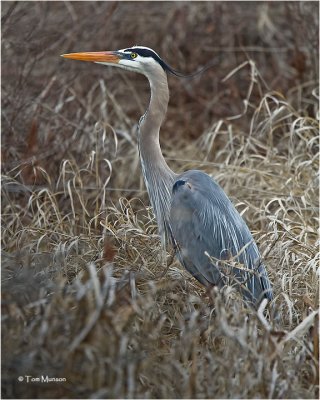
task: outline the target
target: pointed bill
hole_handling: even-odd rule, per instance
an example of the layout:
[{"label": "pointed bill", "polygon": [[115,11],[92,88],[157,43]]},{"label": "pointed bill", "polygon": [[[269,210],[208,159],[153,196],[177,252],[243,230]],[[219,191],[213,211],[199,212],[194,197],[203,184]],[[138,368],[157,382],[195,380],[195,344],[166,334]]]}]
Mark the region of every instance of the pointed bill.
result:
[{"label": "pointed bill", "polygon": [[120,57],[115,52],[109,51],[104,51],[100,52],[90,52],[70,53],[61,55],[62,57],[77,60],[93,62],[117,63],[120,61]]}]

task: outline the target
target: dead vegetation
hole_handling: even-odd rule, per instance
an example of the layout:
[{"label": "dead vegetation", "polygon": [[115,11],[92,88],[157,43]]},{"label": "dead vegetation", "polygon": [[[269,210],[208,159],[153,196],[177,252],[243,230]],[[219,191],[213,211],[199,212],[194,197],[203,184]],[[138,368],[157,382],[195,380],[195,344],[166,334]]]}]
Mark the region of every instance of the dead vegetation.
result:
[{"label": "dead vegetation", "polygon": [[[176,2],[172,3],[112,2],[2,2],[2,398],[317,398],[319,373],[318,292],[318,116],[318,4],[312,2],[280,3]],[[215,59],[215,67],[193,80],[170,79],[171,98],[168,115],[162,131],[162,147],[170,166],[177,171],[195,168],[208,172],[222,185],[248,223],[261,250],[273,284],[279,320],[266,319],[262,309],[257,312],[246,308],[236,294],[227,288],[208,297],[203,288],[174,261],[168,268],[162,263],[157,229],[140,173],[136,139],[137,122],[148,101],[148,87],[144,78],[98,66],[62,60],[57,56],[64,52],[123,48],[134,43],[153,47],[173,66],[188,73]],[[28,382],[26,376],[47,376],[66,379],[52,383]]]}]

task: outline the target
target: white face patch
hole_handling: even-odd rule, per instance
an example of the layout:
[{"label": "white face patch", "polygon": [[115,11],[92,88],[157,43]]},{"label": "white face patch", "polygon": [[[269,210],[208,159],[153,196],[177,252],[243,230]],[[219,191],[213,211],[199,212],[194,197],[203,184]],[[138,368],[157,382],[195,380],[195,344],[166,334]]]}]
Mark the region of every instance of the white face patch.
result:
[{"label": "white face patch", "polygon": [[135,70],[139,70],[143,69],[143,66],[148,65],[153,65],[157,62],[151,57],[143,57],[139,55],[137,55],[137,57],[131,60],[125,59],[119,61],[119,64],[122,65],[129,67],[131,67]]},{"label": "white face patch", "polygon": [[[123,54],[124,57],[120,59],[117,63],[109,63],[101,61],[95,63],[108,66],[112,66],[120,68],[134,72],[142,74],[148,77],[152,70],[160,65],[164,68],[161,62],[163,62],[157,53],[153,50],[147,47],[143,46],[131,46],[133,47],[118,50],[114,53]],[[133,57],[130,55],[134,54]]]},{"label": "white face patch", "polygon": [[[153,57],[149,56],[142,56],[136,53],[136,57],[132,58],[133,59],[127,58],[121,59],[118,63],[118,66],[131,71],[140,73],[146,75],[148,74],[148,66],[154,66],[158,64],[158,63]],[[131,55],[129,54],[135,53],[135,48],[139,49],[143,49],[149,51],[153,53],[159,57],[153,50],[146,47],[140,46],[132,46],[129,51],[124,51],[129,49],[130,48],[125,49],[118,50],[118,52],[123,54],[127,57]]]}]

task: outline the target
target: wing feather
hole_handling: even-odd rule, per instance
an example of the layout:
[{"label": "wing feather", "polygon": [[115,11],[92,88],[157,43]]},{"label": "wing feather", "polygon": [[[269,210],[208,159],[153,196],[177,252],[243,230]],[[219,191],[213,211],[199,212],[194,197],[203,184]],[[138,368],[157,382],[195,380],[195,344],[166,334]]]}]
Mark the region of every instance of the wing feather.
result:
[{"label": "wing feather", "polygon": [[[255,303],[260,301],[264,297],[271,299],[272,295],[271,285],[256,244],[246,224],[222,189],[211,177],[200,171],[188,171],[178,177],[175,182],[186,182],[178,185],[174,184],[170,215],[170,223],[173,236],[179,248],[179,257],[189,271],[198,279],[200,274],[208,282],[220,286],[226,283],[226,276],[222,267],[226,265],[233,265],[231,269],[236,281],[244,286],[243,294],[245,298]],[[217,260],[231,260],[236,263],[236,267],[231,263],[221,262]]]}]

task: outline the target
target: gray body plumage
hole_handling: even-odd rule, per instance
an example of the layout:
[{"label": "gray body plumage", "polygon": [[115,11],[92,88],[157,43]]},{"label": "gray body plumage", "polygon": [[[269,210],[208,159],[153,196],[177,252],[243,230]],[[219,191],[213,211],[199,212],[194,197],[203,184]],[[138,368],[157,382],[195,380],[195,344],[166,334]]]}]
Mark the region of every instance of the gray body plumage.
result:
[{"label": "gray body plumage", "polygon": [[272,299],[272,289],[257,247],[246,224],[219,185],[208,175],[199,171],[188,171],[180,175],[175,174],[168,166],[162,154],[159,141],[159,131],[166,114],[169,98],[169,94],[166,71],[181,77],[182,75],[169,66],[151,49],[140,46],[129,48],[111,52],[94,52],[65,54],[64,57],[118,67],[140,73],[146,76],[150,84],[151,94],[149,106],[139,123],[138,140],[143,175],[158,225],[160,236],[164,247],[173,246],[180,261],[192,275],[205,285],[216,285],[220,287],[226,284],[235,285],[242,293],[244,298],[256,306],[263,298]]},{"label": "gray body plumage", "polygon": [[[175,174],[168,166],[162,154],[159,142],[159,130],[165,116],[169,99],[169,93],[166,73],[160,65],[154,62],[146,65],[143,73],[149,80],[151,91],[149,107],[139,123],[139,148],[143,174],[150,200],[156,216],[160,236],[164,246],[170,245],[174,247],[178,258],[182,264],[198,281],[207,286],[214,285],[221,287],[226,284],[235,285],[242,293],[244,298],[257,306],[263,298],[272,299],[272,290],[265,267],[262,263],[259,251],[246,224],[220,186],[208,175],[200,171],[188,171],[180,175]],[[225,261],[231,258],[232,262],[214,262],[215,259]],[[238,267],[234,266],[236,262]]]},{"label": "gray body plumage", "polygon": [[265,267],[262,263],[257,246],[246,224],[220,186],[208,175],[200,171],[193,170],[183,173],[177,177],[173,186],[170,215],[170,221],[173,237],[176,242],[178,256],[181,262],[190,273],[206,286],[213,284],[221,287],[226,284],[237,287],[242,293],[245,299],[254,304],[258,303],[265,297],[272,300],[272,291]]}]

